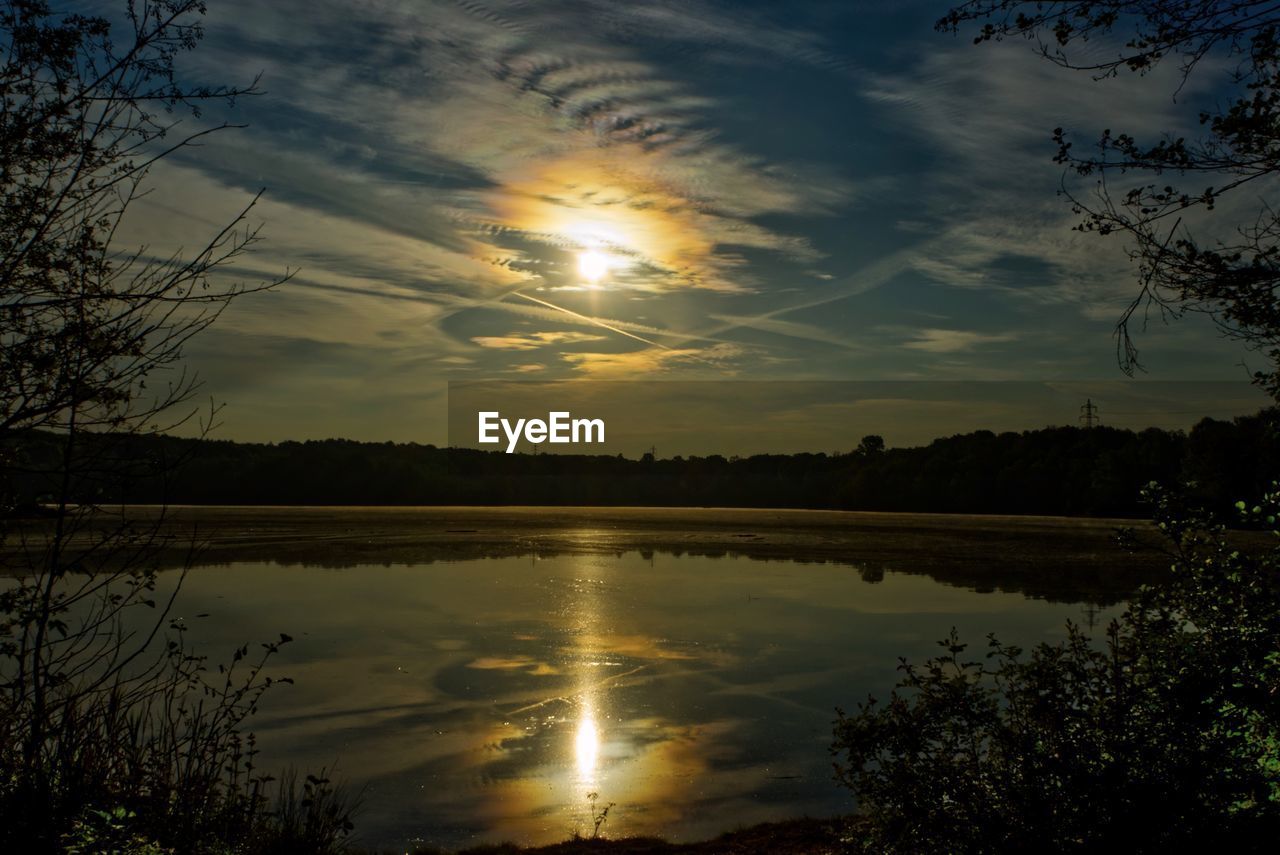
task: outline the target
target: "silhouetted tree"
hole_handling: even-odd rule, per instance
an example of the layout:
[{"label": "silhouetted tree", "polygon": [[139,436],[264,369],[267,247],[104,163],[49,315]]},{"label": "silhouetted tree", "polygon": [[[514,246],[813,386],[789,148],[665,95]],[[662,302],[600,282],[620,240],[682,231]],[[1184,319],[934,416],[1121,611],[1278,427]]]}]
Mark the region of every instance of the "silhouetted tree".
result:
[{"label": "silhouetted tree", "polygon": [[178,112],[184,108],[198,116],[203,101],[233,101],[254,88],[186,87],[175,81],[173,59],[199,41],[202,1],[162,0],[126,5],[131,31],[123,40],[106,19],[57,13],[46,2],[11,0],[0,5],[0,36],[7,48],[0,78],[0,276],[4,310],[0,315],[0,432],[38,428],[127,431],[146,425],[192,397],[195,379],[181,373],[147,388],[146,379],[177,364],[184,342],[210,324],[230,300],[250,289],[211,277],[213,270],[247,249],[256,240],[257,231],[244,225],[251,204],[191,256],[151,257],[145,249],[123,250],[111,241],[156,162],[227,124],[185,132]]},{"label": "silhouetted tree", "polygon": [[[0,595],[0,847],[6,851],[195,851],[217,836],[221,847],[247,852],[263,827],[264,776],[253,771],[253,747],[238,730],[269,682],[260,669],[287,636],[270,642],[256,655],[241,647],[230,666],[211,679],[180,639],[185,624],[168,616],[174,598],[156,596],[158,530],[109,512],[102,502],[132,477],[165,469],[153,454],[133,454],[138,442],[190,419],[197,380],[181,369],[182,346],[212,323],[233,298],[277,283],[243,286],[212,275],[254,243],[258,232],[244,223],[251,203],[192,254],[154,257],[144,248],[123,249],[114,238],[156,163],[226,123],[187,131],[181,122],[208,101],[231,101],[254,90],[248,87],[187,87],[176,79],[175,59],[200,41],[203,0],[132,0],[120,4],[119,23],[36,0],[0,1],[0,450],[0,481],[42,475],[51,507],[48,518],[5,521],[0,551],[6,583]],[[333,804],[317,779],[307,784],[309,804]],[[325,829],[342,833],[340,812]]]},{"label": "silhouetted tree", "polygon": [[[957,32],[966,23],[977,22],[975,43],[1017,37],[1033,41],[1047,60],[1098,79],[1126,72],[1145,74],[1160,63],[1177,63],[1181,84],[1194,74],[1217,74],[1213,102],[1194,115],[1203,131],[1198,139],[1167,135],[1157,140],[1142,139],[1111,126],[1101,131],[1096,146],[1081,154],[1061,127],[1052,131],[1058,148],[1055,160],[1077,175],[1096,178],[1096,190],[1090,198],[1066,190],[1081,220],[1078,230],[1103,235],[1121,233],[1138,268],[1139,291],[1116,327],[1118,356],[1127,372],[1141,366],[1129,327],[1155,306],[1165,318],[1191,311],[1209,313],[1225,332],[1266,353],[1272,365],[1254,376],[1273,396],[1280,396],[1280,217],[1268,200],[1280,171],[1280,6],[1261,0],[1206,2],[1199,0],[1068,0],[1035,3],[1022,0],[972,0],[954,8],[936,24],[939,30]],[[1257,202],[1225,223],[1211,216],[1223,196],[1238,190]]]},{"label": "silhouetted tree", "polygon": [[[1262,494],[1278,462],[1278,410],[1270,409],[1228,421],[1203,420],[1191,433],[1150,428],[1137,432],[1109,427],[1054,427],[1015,433],[982,431],[941,438],[925,446],[887,449],[876,454],[765,454],[741,457],[676,457],[647,461],[608,455],[536,455],[336,440],[260,444],[150,436],[85,438],[84,448],[109,443],[117,458],[182,461],[171,470],[104,488],[104,495],[134,503],[300,504],[561,504],[844,508],[856,510],[1115,516],[1143,515],[1138,492],[1147,482],[1197,481],[1196,492],[1217,509],[1229,509],[1239,496]],[[56,471],[62,445],[55,434],[43,432],[26,435],[21,445],[32,469]],[[57,487],[37,471],[15,480],[14,492],[26,502]]]},{"label": "silhouetted tree", "polygon": [[854,452],[864,457],[868,457],[882,453],[885,448],[885,442],[882,436],[872,434],[864,436]]}]

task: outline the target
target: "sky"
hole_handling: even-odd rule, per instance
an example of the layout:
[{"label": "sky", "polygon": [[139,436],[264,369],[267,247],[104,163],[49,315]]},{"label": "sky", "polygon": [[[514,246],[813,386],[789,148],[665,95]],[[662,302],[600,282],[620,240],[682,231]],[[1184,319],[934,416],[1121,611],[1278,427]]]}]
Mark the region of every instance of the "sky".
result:
[{"label": "sky", "polygon": [[[1112,330],[1138,281],[1119,240],[1075,234],[1050,131],[1061,125],[1085,143],[1105,127],[1143,133],[1182,129],[1215,94],[1212,73],[1194,77],[1179,93],[1173,69],[1103,81],[1053,67],[1020,41],[984,46],[932,29],[947,4],[931,2],[641,2],[497,0],[217,0],[209,3],[204,42],[180,64],[188,80],[239,83],[261,74],[261,91],[224,115],[247,127],[222,132],[162,163],[119,237],[157,250],[195,247],[264,189],[250,220],[262,225],[261,242],[222,273],[251,283],[292,271],[285,285],[238,301],[187,349],[208,396],[223,404],[217,437],[259,442],[322,437],[446,443],[450,381],[1001,381],[1090,382],[1239,381],[1262,359],[1220,336],[1202,317],[1151,325],[1139,340],[1148,375],[1127,381],[1117,366]],[[1043,415],[1043,423],[1070,423],[1075,406]],[[225,117],[216,109],[187,128]]]}]

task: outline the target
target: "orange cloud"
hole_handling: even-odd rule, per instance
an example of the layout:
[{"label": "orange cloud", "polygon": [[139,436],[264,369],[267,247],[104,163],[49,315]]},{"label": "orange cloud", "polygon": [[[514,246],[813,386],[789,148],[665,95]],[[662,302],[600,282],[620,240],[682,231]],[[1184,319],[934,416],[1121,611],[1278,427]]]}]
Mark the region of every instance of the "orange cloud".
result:
[{"label": "orange cloud", "polygon": [[605,336],[580,332],[561,331],[555,332],[513,333],[503,336],[480,336],[472,337],[472,342],[486,348],[522,351],[536,349],[551,345],[598,341],[604,340]]},{"label": "orange cloud", "polygon": [[653,348],[623,353],[565,353],[560,358],[574,366],[578,372],[596,379],[631,379],[655,375],[682,368],[693,369],[701,367],[714,370],[720,376],[732,375],[734,363],[747,351],[736,345],[725,343],[702,348],[662,349]]}]

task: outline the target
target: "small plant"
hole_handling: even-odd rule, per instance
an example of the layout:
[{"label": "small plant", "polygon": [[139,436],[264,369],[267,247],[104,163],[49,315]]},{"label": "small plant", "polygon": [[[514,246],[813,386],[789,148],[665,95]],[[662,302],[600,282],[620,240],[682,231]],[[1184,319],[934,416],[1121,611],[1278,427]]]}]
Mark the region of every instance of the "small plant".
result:
[{"label": "small plant", "polygon": [[65,855],[172,855],[173,850],[164,848],[129,829],[137,818],[137,814],[120,806],[110,810],[87,809],[73,824],[71,830],[62,838]]},{"label": "small plant", "polygon": [[600,794],[593,792],[588,794],[587,798],[589,802],[589,810],[591,815],[593,828],[592,833],[589,839],[595,840],[600,838],[601,834],[601,829],[607,820],[610,809],[616,804],[611,802],[600,809],[597,803]]},{"label": "small plant", "polygon": [[299,792],[294,771],[288,771],[281,776],[270,822],[262,833],[258,848],[268,852],[331,853],[344,851],[347,839],[354,827],[350,817],[358,801],[349,799],[341,785],[335,786],[322,769],[319,775],[306,775]]}]

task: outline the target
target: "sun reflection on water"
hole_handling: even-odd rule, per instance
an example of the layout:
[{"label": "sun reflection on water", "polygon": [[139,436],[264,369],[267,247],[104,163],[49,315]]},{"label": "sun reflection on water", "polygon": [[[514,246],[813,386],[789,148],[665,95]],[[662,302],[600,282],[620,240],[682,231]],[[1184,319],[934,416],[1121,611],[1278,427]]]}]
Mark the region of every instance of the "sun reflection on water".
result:
[{"label": "sun reflection on water", "polygon": [[601,761],[601,732],[599,722],[607,688],[600,682],[605,670],[600,667],[601,655],[607,645],[603,596],[603,580],[599,578],[600,566],[594,562],[584,562],[581,575],[575,581],[571,600],[578,628],[571,658],[577,684],[577,719],[572,742],[572,768],[576,772],[570,785],[574,789],[580,788],[580,796],[572,798],[575,802],[600,786],[604,777]]},{"label": "sun reflection on water", "polygon": [[592,707],[585,704],[579,721],[574,742],[574,751],[578,773],[584,783],[591,785],[594,781],[599,754],[600,738]]}]

